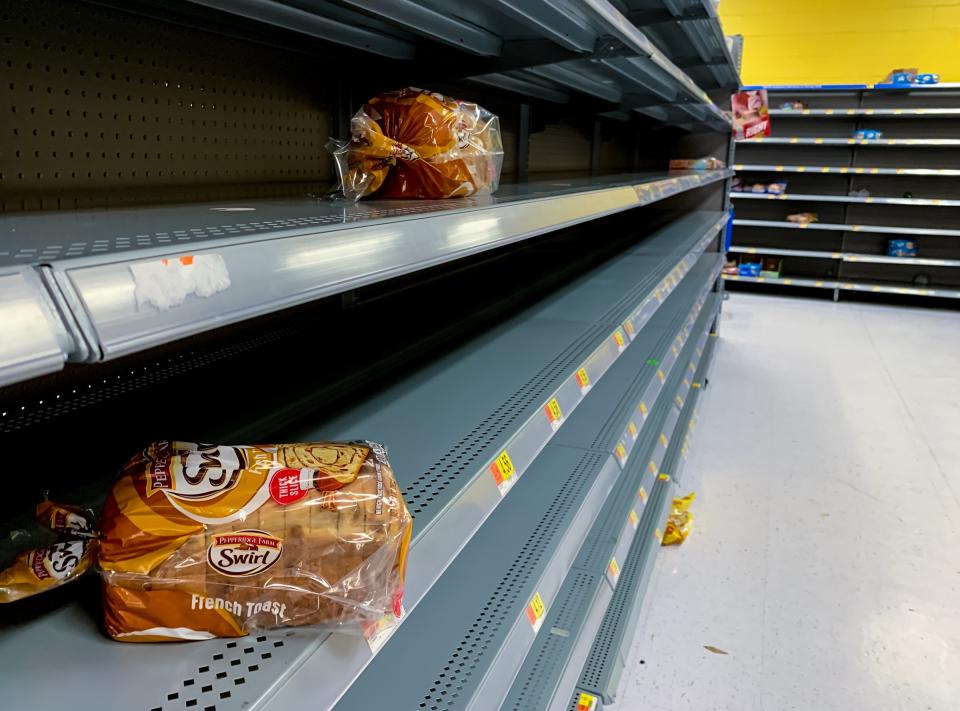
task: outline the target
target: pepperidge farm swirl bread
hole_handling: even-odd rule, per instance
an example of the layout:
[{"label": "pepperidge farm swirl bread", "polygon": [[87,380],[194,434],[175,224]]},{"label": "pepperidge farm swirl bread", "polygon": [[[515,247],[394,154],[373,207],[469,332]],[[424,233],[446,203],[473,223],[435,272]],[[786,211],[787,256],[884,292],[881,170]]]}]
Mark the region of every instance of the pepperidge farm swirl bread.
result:
[{"label": "pepperidge farm swirl bread", "polygon": [[295,625],[369,623],[400,612],[404,570],[412,524],[382,447],[373,443],[309,443],[251,446],[206,445],[183,442],[157,442],[128,462],[103,508],[100,562],[104,583],[106,629],[113,638],[122,641],[175,641],[246,635],[251,630]]}]

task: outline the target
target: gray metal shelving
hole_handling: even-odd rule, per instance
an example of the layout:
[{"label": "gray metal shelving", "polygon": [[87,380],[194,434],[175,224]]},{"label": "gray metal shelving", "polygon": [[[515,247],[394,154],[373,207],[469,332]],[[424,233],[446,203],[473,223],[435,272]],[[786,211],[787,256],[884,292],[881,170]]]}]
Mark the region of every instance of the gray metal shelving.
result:
[{"label": "gray metal shelving", "polygon": [[728,251],[732,253],[761,254],[779,256],[790,256],[839,260],[849,262],[862,262],[884,264],[907,264],[917,266],[936,266],[953,267],[960,266],[960,259],[949,259],[906,257],[894,257],[890,256],[797,249],[788,249],[732,245]]},{"label": "gray metal shelving", "polygon": [[689,396],[683,406],[669,450],[664,459],[661,472],[631,546],[622,559],[621,572],[611,598],[596,629],[589,651],[583,658],[578,657],[572,669],[578,674],[575,687],[567,696],[569,706],[556,708],[597,711],[605,704],[614,703],[638,622],[640,609],[661,541],[664,524],[672,498],[683,478],[683,472],[714,353],[717,333],[704,337],[690,362],[693,381]]},{"label": "gray metal shelving", "polygon": [[918,168],[898,167],[894,168],[817,165],[754,164],[737,163],[733,167],[737,172],[788,173],[832,174],[839,175],[926,176],[955,177],[960,175],[960,169],[944,168]]},{"label": "gray metal shelving", "polygon": [[942,138],[925,138],[867,139],[824,137],[761,137],[737,141],[737,145],[792,145],[815,146],[845,146],[850,145],[876,147],[953,147],[960,146],[960,139]]},{"label": "gray metal shelving", "polygon": [[[729,170],[682,174],[652,173],[576,179],[531,181],[504,186],[497,195],[446,201],[389,201],[271,200],[71,213],[6,216],[0,224],[3,238],[0,268],[20,275],[5,278],[34,291],[34,310],[44,308],[51,333],[41,333],[38,326],[10,334],[0,365],[0,385],[60,369],[67,360],[89,362],[107,360],[167,343],[176,339],[478,253],[609,214],[649,204],[729,177]],[[190,295],[175,307],[161,308],[140,302],[135,267],[155,265],[183,255],[207,255],[220,260],[229,286],[205,297]],[[43,298],[58,304],[59,311],[43,306]],[[33,272],[29,287],[24,280],[27,271]]]},{"label": "gray metal shelving", "polygon": [[855,116],[873,116],[879,118],[902,118],[906,119],[920,117],[939,117],[960,116],[960,108],[878,108],[816,109],[782,109],[770,108],[770,115],[788,118],[802,118],[806,117],[827,118],[841,118]]},{"label": "gray metal shelving", "polygon": [[[113,3],[47,2],[11,10],[9,76],[2,86],[14,125],[0,140],[6,163],[0,193],[0,311],[6,330],[0,349],[0,431],[16,449],[33,451],[54,440],[70,451],[93,422],[106,443],[95,466],[49,474],[42,484],[94,507],[103,500],[115,463],[150,439],[176,435],[197,441],[377,440],[384,443],[414,523],[406,566],[402,618],[376,632],[297,627],[181,644],[119,644],[102,634],[98,580],[89,578],[5,610],[0,646],[4,705],[27,709],[77,705],[77,691],[111,680],[95,704],[104,711],[245,711],[394,708],[450,709],[513,707],[521,673],[542,693],[523,710],[552,707],[571,693],[609,602],[619,593],[637,540],[661,517],[665,481],[686,449],[722,302],[722,246],[732,171],[662,172],[670,159],[730,153],[730,116],[719,108],[739,79],[712,0],[493,0],[481,3],[237,0]],[[504,151],[502,181],[495,195],[446,200],[345,200],[326,197],[336,179],[323,144],[350,133],[350,117],[377,86],[424,86],[480,103],[498,115]],[[563,668],[537,666],[540,644],[560,641],[551,621],[568,610],[584,575],[594,600]],[[38,479],[22,477],[8,493],[10,530],[31,517]],[[213,392],[217,405],[189,406],[197,392]],[[329,76],[322,69],[342,65],[351,71]]]},{"label": "gray metal shelving", "polygon": [[[615,478],[618,468],[617,442],[608,438],[607,452],[578,450],[555,443],[552,438],[570,433],[570,427],[595,426],[594,416],[574,418],[582,407],[612,408],[623,415],[609,436],[620,437],[630,428],[623,417],[641,418],[652,410],[654,398],[668,403],[678,394],[660,392],[682,344],[674,342],[716,279],[720,266],[719,254],[703,252],[717,236],[727,217],[719,212],[694,212],[680,217],[610,263],[574,282],[463,348],[413,374],[314,429],[300,427],[280,434],[291,441],[320,437],[349,438],[361,435],[390,442],[390,455],[416,521],[405,594],[408,616],[394,635],[427,633],[436,606],[419,607],[457,577],[445,573],[472,544],[473,535],[492,536],[494,517],[516,518],[517,503],[532,487],[541,498],[560,485],[553,475],[564,462],[579,474],[582,458],[594,476]],[[182,647],[118,645],[102,637],[88,613],[75,604],[23,625],[0,640],[0,655],[8,661],[10,678],[24,683],[4,683],[9,700],[19,704],[52,705],[66,686],[37,688],[28,672],[53,664],[78,680],[88,672],[74,660],[96,660],[95,664],[124,664],[126,681],[104,703],[103,708],[180,709],[190,700],[213,704],[218,708],[296,708],[307,700],[316,703],[318,687],[324,689],[324,704],[332,703],[378,655],[361,636],[318,634],[305,629],[272,632],[248,641],[217,640]],[[666,343],[660,366],[642,371],[646,389],[627,388],[639,402],[600,402],[609,382],[618,383],[630,362],[645,362],[656,343]],[[488,468],[505,451],[513,461],[515,486],[498,487]],[[577,540],[576,529],[567,543],[565,526],[549,544],[558,553],[548,559],[560,562]],[[563,424],[555,431],[543,409],[555,397],[564,416]],[[586,509],[569,510],[570,521],[593,518]],[[601,482],[590,499],[600,506],[605,485]],[[379,654],[402,648],[391,637]],[[497,369],[505,353],[510,353],[510,368]],[[504,555],[516,555],[518,548],[502,545]],[[461,458],[455,469],[444,463],[454,456]],[[422,413],[415,423],[403,414],[410,412]],[[474,615],[478,611],[468,606],[459,613]],[[674,323],[679,332],[664,335]]]},{"label": "gray metal shelving", "polygon": [[828,202],[852,204],[900,205],[909,206],[938,207],[960,207],[960,200],[954,199],[926,198],[904,198],[873,196],[854,196],[799,193],[770,194],[733,191],[730,195],[731,199],[742,200],[779,200],[809,202]]},{"label": "gray metal shelving", "polygon": [[[709,89],[729,89],[739,82],[715,13],[706,0],[683,2],[627,3],[627,15],[607,0],[517,3],[502,0],[452,9],[424,0],[401,3],[314,3],[296,8],[273,0],[230,2],[223,0],[191,0],[199,5],[396,60],[414,60],[420,56],[419,42],[425,39],[485,61],[491,71],[469,75],[472,81],[559,103],[568,103],[571,90],[628,110],[659,107],[680,118],[683,126],[707,125],[716,128],[729,126],[729,118],[687,72],[691,72]],[[649,21],[666,19],[679,30],[665,33],[660,25]],[[654,17],[643,16],[644,9],[660,10]],[[647,37],[660,29],[656,44]],[[687,17],[688,5],[697,10]],[[682,68],[673,59],[685,62]]]},{"label": "gray metal shelving", "polygon": [[864,224],[842,224],[815,222],[799,223],[785,221],[742,219],[734,219],[733,226],[781,229],[820,230],[846,232],[864,232],[884,234],[899,234],[920,236],[924,235],[929,236],[956,237],[960,236],[960,229],[947,229],[912,227],[904,227]]},{"label": "gray metal shelving", "polygon": [[[960,197],[951,179],[960,176],[960,141],[956,118],[960,115],[960,86],[945,84],[929,86],[900,86],[768,87],[772,107],[784,102],[803,101],[802,108],[771,108],[772,136],[737,142],[737,171],[745,186],[731,193],[737,213],[730,254],[754,262],[770,256],[766,275],[754,277],[726,275],[728,285],[740,283],[819,287],[833,290],[834,300],[844,291],[953,298],[960,287]],[[888,256],[887,239],[908,238],[919,252],[913,257]],[[787,213],[813,210],[819,219],[804,224],[786,221]],[[882,130],[881,139],[857,139],[852,136],[860,129]],[[763,182],[786,182],[786,188],[767,194]]]},{"label": "gray metal shelving", "polygon": [[867,292],[915,296],[929,296],[956,299],[960,298],[960,290],[954,289],[916,287],[912,286],[894,286],[889,284],[815,279],[792,277],[750,277],[724,274],[723,279],[727,281],[786,286],[795,286],[830,289],[834,290]]}]

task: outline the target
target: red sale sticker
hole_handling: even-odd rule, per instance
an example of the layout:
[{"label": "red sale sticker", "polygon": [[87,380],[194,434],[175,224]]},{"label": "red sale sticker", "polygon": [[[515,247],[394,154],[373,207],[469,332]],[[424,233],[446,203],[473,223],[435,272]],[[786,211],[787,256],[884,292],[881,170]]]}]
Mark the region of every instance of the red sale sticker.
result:
[{"label": "red sale sticker", "polygon": [[289,468],[277,469],[273,474],[269,483],[269,490],[272,498],[281,505],[288,505],[306,497],[309,486],[309,480],[306,487],[301,488],[301,470]]}]

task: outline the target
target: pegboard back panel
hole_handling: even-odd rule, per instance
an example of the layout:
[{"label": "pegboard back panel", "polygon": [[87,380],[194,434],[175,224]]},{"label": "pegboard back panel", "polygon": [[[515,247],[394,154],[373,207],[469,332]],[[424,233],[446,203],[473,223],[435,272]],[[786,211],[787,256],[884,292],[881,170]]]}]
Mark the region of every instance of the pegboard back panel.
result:
[{"label": "pegboard back panel", "polygon": [[319,190],[331,179],[331,164],[324,147],[332,126],[321,64],[330,69],[330,61],[291,54],[281,50],[73,0],[0,0],[0,59],[3,120],[0,134],[0,203],[3,211],[66,209],[164,201],[227,199],[242,197],[292,195]]}]

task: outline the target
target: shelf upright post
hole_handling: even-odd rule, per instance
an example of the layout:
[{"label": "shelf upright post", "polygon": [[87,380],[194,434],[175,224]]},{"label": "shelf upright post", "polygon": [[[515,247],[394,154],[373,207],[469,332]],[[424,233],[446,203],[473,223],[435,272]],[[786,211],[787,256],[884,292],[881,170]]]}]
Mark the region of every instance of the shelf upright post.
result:
[{"label": "shelf upright post", "polygon": [[531,106],[527,103],[520,103],[519,107],[518,116],[516,155],[516,175],[518,182],[526,182],[528,178],[529,150],[529,145],[531,121]]},{"label": "shelf upright post", "polygon": [[599,173],[600,167],[600,151],[601,153],[603,126],[600,118],[594,118],[591,142],[591,148],[590,171],[591,175],[595,175]]}]

